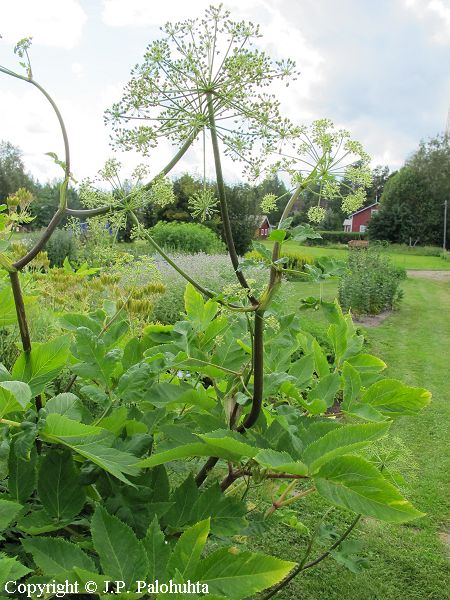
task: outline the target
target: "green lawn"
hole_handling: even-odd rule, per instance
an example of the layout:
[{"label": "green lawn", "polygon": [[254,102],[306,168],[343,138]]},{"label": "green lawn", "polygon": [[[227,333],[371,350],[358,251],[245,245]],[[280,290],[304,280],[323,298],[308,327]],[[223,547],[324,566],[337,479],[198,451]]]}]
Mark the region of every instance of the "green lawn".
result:
[{"label": "green lawn", "polygon": [[[403,469],[411,481],[404,487],[404,493],[426,516],[416,521],[401,526],[387,525],[368,518],[359,523],[355,537],[364,541],[366,554],[371,562],[370,569],[356,576],[329,559],[298,577],[278,597],[287,600],[404,600],[447,599],[450,586],[446,560],[448,550],[438,536],[445,530],[445,520],[448,515],[447,505],[449,464],[448,451],[450,410],[448,400],[450,329],[450,282],[410,279],[404,283],[405,296],[401,308],[376,328],[367,329],[368,349],[385,360],[389,366],[388,375],[411,384],[428,388],[433,392],[433,401],[420,418],[411,419],[403,418],[395,424],[394,435],[407,447],[403,459]],[[252,540],[252,545],[286,559],[298,560],[305,545],[305,539],[281,525],[272,534]],[[299,508],[299,518],[309,525],[315,523],[323,507],[320,499],[310,497]],[[295,283],[286,286],[286,299],[292,307],[296,306],[299,298],[315,291],[310,284]],[[332,519],[343,530],[351,517],[337,511]],[[325,294],[330,300],[336,291],[335,283],[325,285]],[[313,313],[303,313],[303,319],[318,319]]]},{"label": "green lawn", "polygon": [[[411,270],[450,270],[450,261],[441,258],[437,256],[424,256],[413,253],[409,253],[389,252],[389,250],[384,250],[391,258],[394,264]],[[314,257],[325,256],[330,256],[345,260],[349,251],[345,248],[341,249],[324,247],[303,246],[296,242],[287,242],[283,247],[287,250],[296,251],[306,255]]]}]

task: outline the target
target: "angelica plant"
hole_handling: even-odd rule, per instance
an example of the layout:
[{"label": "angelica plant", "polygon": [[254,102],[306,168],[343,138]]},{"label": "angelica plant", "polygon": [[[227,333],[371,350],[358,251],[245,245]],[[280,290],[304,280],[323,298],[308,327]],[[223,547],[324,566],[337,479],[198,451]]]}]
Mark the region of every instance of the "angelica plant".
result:
[{"label": "angelica plant", "polygon": [[[363,351],[364,339],[337,303],[318,302],[329,321],[326,352],[315,337],[303,331],[298,315],[284,313],[273,301],[287,267],[280,250],[287,239],[304,240],[319,235],[311,226],[291,227],[290,213],[303,192],[317,190],[317,204],[309,212],[310,221],[319,222],[323,214],[322,200],[341,194],[344,177],[352,191],[343,198],[343,210],[351,211],[361,206],[369,180],[368,156],[346,131],[335,129],[330,121],[322,119],[305,128],[284,117],[269,87],[275,81],[289,82],[297,76],[293,61],[274,61],[257,47],[259,28],[251,23],[233,22],[221,6],[207,10],[203,19],[165,25],[162,39],[150,44],[141,64],[136,66],[120,100],[106,112],[116,146],[152,155],[162,137],[177,147],[171,161],[149,181],[146,167],[137,167],[131,185],[121,179],[119,160],[110,159],[96,177],[81,184],[82,210],[68,208],[65,194],[71,179],[68,139],[60,112],[47,92],[34,81],[27,40],[17,45],[25,76],[1,66],[0,71],[34,85],[50,102],[60,123],[65,149],[64,161],[53,157],[64,170],[60,206],[39,242],[25,256],[13,263],[0,254],[0,263],[9,272],[24,350],[10,372],[0,371],[0,432],[8,437],[11,467],[9,492],[17,502],[7,508],[16,545],[17,531],[26,532],[21,547],[32,556],[39,574],[71,580],[89,576],[89,581],[122,580],[136,593],[136,582],[156,579],[155,556],[165,579],[208,581],[214,597],[241,600],[275,585],[265,597],[270,598],[297,575],[336,553],[362,515],[398,524],[422,516],[382,474],[378,459],[370,461],[358,451],[387,435],[394,417],[416,414],[430,402],[430,393],[381,376],[386,363]],[[110,304],[88,314],[64,314],[59,321],[68,334],[31,348],[18,273],[40,251],[64,216],[107,219],[118,227],[125,217],[131,219],[136,236],[144,238],[187,283],[184,296],[185,313],[173,327],[150,323],[139,335],[127,340],[128,326],[121,314],[125,306],[140,314],[150,309],[147,294],[163,291],[145,285],[129,306],[127,298],[112,312]],[[203,192],[190,199],[190,210],[200,220],[219,210],[229,255],[237,283],[221,291],[206,288],[199,273],[169,255],[140,224],[137,213],[145,204],[166,205],[174,199],[168,175],[196,141],[203,139],[205,157],[208,133],[216,176],[217,195]],[[313,533],[298,565],[272,557],[223,547],[201,558],[208,535],[236,536],[247,524],[244,499],[250,488],[270,481],[270,501],[257,516],[264,522],[315,493],[331,505],[357,513],[342,535],[337,534],[328,550],[309,562],[320,528]],[[270,234],[274,250],[258,245],[268,271],[263,289],[245,275],[248,264],[236,254],[222,172],[223,154],[242,162],[244,174],[252,177],[285,172],[292,187],[278,227]],[[207,459],[193,478],[191,461],[187,480],[171,491],[165,464],[191,458]],[[55,395],[42,405],[51,383],[67,365],[73,374],[64,394]],[[90,554],[57,536],[89,525],[92,537],[85,544]],[[261,207],[268,212],[276,206],[277,197],[266,195]],[[282,520],[299,531],[307,530],[296,517],[287,519]],[[222,478],[203,490],[202,485],[208,476]],[[56,560],[63,550],[71,555],[61,566]],[[85,396],[96,413],[86,415]],[[79,378],[79,397],[69,392]],[[0,206],[0,227],[5,225],[5,210]],[[114,556],[134,556],[120,565]],[[30,571],[19,563],[20,577]],[[331,274],[315,271],[320,280]],[[75,542],[83,534],[75,530]]]}]

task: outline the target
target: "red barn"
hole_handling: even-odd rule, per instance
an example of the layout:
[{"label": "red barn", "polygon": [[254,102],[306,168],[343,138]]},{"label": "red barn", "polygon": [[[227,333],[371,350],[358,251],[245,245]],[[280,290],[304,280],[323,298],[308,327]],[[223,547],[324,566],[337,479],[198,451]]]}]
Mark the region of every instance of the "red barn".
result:
[{"label": "red barn", "polygon": [[368,223],[372,215],[378,211],[379,202],[376,202],[368,206],[357,211],[344,220],[344,231],[349,232],[357,232],[362,233],[366,231]]}]

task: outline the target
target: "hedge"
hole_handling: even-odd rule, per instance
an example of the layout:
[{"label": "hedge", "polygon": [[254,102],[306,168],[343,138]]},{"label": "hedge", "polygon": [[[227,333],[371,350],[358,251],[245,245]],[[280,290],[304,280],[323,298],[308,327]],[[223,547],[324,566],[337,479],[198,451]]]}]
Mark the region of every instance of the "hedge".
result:
[{"label": "hedge", "polygon": [[323,237],[311,240],[307,240],[303,243],[304,245],[319,246],[326,245],[332,243],[336,244],[337,243],[346,244],[352,240],[364,240],[368,239],[367,233],[356,232],[334,231],[319,231],[318,233]]}]

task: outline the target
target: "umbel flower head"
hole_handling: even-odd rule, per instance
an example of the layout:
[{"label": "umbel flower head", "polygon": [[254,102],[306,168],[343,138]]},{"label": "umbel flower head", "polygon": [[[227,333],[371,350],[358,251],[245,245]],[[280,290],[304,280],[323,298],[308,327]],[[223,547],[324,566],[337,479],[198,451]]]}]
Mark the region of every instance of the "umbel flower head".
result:
[{"label": "umbel flower head", "polygon": [[312,222],[319,223],[325,218],[326,211],[321,205],[321,200],[342,199],[341,208],[343,212],[349,214],[356,211],[363,205],[366,195],[365,190],[371,183],[370,157],[359,142],[352,140],[348,131],[341,129],[336,129],[329,119],[321,119],[313,122],[310,127],[297,127],[297,136],[286,141],[281,148],[270,148],[271,154],[279,157],[271,165],[272,174],[284,172],[288,175],[294,188],[299,186],[317,196],[317,205],[310,208],[307,216]]},{"label": "umbel flower head", "polygon": [[211,189],[204,189],[189,197],[188,206],[191,213],[194,218],[200,218],[201,221],[211,218],[218,212],[217,207],[218,201]]},{"label": "umbel flower head", "polygon": [[275,194],[271,193],[270,193],[268,194],[267,194],[262,198],[260,206],[263,213],[269,213],[273,211],[277,208],[277,198]]},{"label": "umbel flower head", "polygon": [[259,28],[251,23],[230,21],[228,12],[220,6],[207,9],[204,18],[166,24],[162,29],[163,38],[149,44],[142,63],[133,68],[131,79],[125,87],[122,99],[106,111],[105,118],[112,125],[115,144],[126,149],[137,149],[146,155],[156,145],[159,137],[165,137],[175,144],[183,143],[191,136],[193,140],[205,128],[211,128],[211,110],[214,114],[216,132],[223,142],[227,153],[234,159],[245,160],[249,173],[259,169],[259,161],[255,158],[258,140],[264,139],[268,147],[290,135],[291,123],[280,115],[278,101],[265,90],[275,80],[288,80],[296,77],[295,65],[291,60],[273,61],[266,53],[255,48],[254,43],[260,37]]}]

